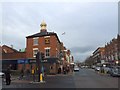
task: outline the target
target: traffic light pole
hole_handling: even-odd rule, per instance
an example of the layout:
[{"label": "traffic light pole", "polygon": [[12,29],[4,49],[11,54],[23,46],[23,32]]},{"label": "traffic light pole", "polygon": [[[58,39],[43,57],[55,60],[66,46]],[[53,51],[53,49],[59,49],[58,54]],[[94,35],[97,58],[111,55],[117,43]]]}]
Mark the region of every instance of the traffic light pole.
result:
[{"label": "traffic light pole", "polygon": [[40,82],[40,71],[41,73],[40,65],[40,61],[41,55],[39,51],[36,56],[36,63],[38,70],[38,82]]},{"label": "traffic light pole", "polygon": [[40,52],[38,52],[36,56],[36,64],[38,68],[38,82],[44,82],[43,79],[43,75],[44,69],[42,64],[43,54]]},{"label": "traffic light pole", "polygon": [[41,68],[40,81],[41,82],[45,82],[44,79],[44,66],[43,65],[44,53],[41,52],[41,63],[40,64]]}]

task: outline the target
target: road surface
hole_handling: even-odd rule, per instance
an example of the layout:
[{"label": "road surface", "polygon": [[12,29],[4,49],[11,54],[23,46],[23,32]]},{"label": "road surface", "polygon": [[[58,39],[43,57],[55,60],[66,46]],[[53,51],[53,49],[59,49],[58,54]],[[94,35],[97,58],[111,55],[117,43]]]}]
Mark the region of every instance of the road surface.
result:
[{"label": "road surface", "polygon": [[32,79],[31,77],[30,80],[13,80],[11,84],[11,85],[8,86],[3,83],[3,88],[118,88],[118,78],[116,77],[112,77],[108,75],[104,74],[102,74],[98,73],[91,69],[80,69],[80,71],[78,72],[74,72],[73,74],[63,75],[59,74],[61,75],[51,75],[47,76],[45,81],[47,82],[43,83],[31,83]]}]

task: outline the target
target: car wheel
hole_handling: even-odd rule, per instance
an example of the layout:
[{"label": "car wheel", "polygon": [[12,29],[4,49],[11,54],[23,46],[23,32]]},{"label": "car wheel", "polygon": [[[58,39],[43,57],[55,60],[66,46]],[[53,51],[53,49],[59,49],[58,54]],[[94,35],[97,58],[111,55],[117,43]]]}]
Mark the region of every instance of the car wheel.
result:
[{"label": "car wheel", "polygon": [[112,75],[110,76],[114,77],[116,76],[112,73]]}]

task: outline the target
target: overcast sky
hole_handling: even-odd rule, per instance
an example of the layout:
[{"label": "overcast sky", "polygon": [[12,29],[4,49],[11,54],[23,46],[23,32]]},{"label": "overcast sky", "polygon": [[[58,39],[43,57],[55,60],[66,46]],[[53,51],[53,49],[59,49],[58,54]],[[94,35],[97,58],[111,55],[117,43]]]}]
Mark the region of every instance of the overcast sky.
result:
[{"label": "overcast sky", "polygon": [[[80,60],[82,61],[87,57],[92,54],[93,51],[99,47],[103,46],[113,38],[117,36],[118,30],[118,3],[116,2],[81,2],[77,3],[65,2],[60,3],[56,2],[31,2],[16,3],[14,2],[4,2],[6,3],[2,3],[2,31],[2,44],[4,44],[9,45],[7,46],[13,45],[16,50],[23,48],[27,47],[26,46],[26,36],[34,34],[40,32],[40,24],[43,19],[47,24],[47,31],[52,31],[56,32],[61,42],[63,42],[66,47],[67,48],[71,50],[73,56],[74,56],[75,60]],[[65,32],[64,36],[62,33]]]}]

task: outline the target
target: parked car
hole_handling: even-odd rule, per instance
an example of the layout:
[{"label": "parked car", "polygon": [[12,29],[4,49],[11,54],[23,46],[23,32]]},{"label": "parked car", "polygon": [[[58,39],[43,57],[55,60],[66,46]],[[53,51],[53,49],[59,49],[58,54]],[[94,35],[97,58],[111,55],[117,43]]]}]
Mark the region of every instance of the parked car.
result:
[{"label": "parked car", "polygon": [[85,66],[81,66],[81,70],[83,68],[85,68]]},{"label": "parked car", "polygon": [[114,66],[110,68],[110,75],[113,76],[120,76],[120,66]]},{"label": "parked car", "polygon": [[5,74],[2,72],[0,72],[0,78],[3,78]]},{"label": "parked car", "polygon": [[92,65],[91,68],[94,69],[95,69],[95,65]]},{"label": "parked car", "polygon": [[74,66],[74,71],[79,71],[79,67],[78,66]]},{"label": "parked car", "polygon": [[103,68],[106,73],[110,73],[110,67],[103,67]]},{"label": "parked car", "polygon": [[100,67],[98,66],[96,66],[95,69],[95,71],[100,71]]}]

